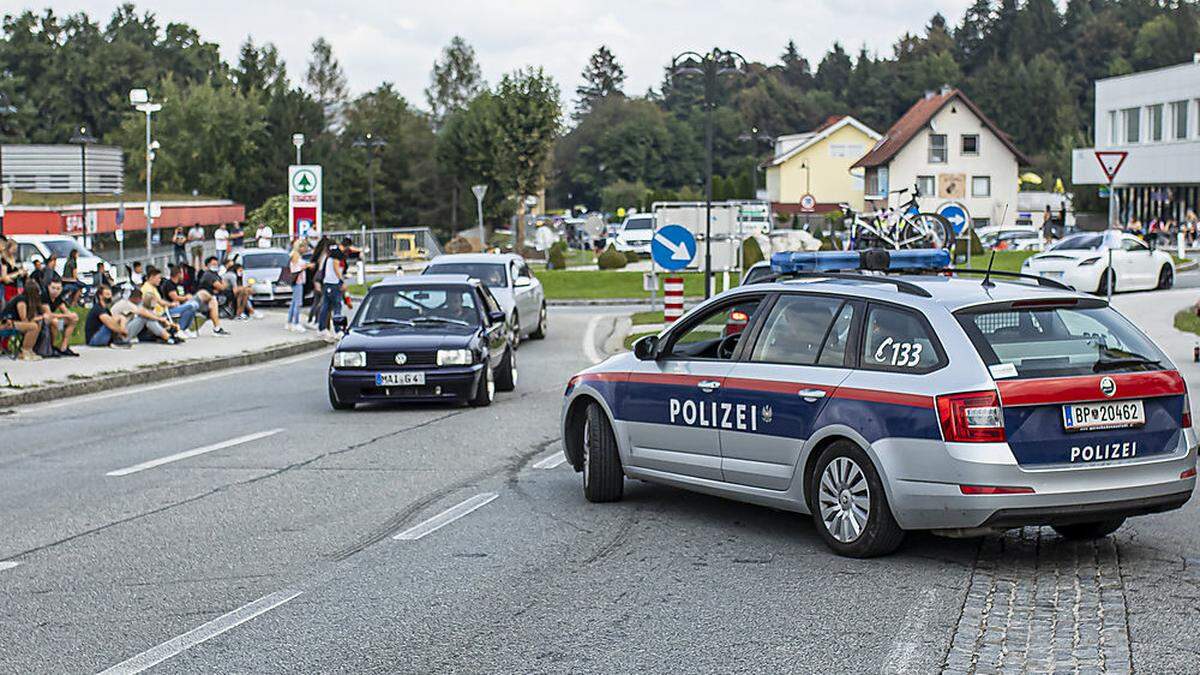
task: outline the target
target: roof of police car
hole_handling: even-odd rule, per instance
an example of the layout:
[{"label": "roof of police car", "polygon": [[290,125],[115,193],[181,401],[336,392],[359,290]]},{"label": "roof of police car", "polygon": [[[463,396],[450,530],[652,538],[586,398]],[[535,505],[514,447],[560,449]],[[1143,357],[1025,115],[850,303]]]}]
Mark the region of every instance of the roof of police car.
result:
[{"label": "roof of police car", "polygon": [[1079,297],[1084,295],[1074,291],[1042,286],[1031,280],[1007,280],[1000,277],[992,277],[993,287],[983,287],[982,276],[949,277],[942,275],[887,275],[887,277],[911,283],[929,292],[932,297],[928,298],[898,290],[895,285],[883,282],[853,279],[812,277],[793,278],[753,284],[739,288],[746,291],[753,289],[768,290],[811,290],[819,292],[850,294],[868,299],[886,300],[912,305],[940,305],[952,311],[962,307],[984,303],[1013,301],[1025,299]]}]

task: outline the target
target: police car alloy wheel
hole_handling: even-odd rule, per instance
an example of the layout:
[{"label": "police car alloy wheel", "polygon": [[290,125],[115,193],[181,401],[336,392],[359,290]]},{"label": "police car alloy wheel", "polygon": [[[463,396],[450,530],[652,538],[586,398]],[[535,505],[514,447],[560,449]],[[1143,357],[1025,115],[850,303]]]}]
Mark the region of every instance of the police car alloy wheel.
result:
[{"label": "police car alloy wheel", "polygon": [[598,404],[592,403],[588,408],[586,421],[583,430],[583,466],[585,499],[592,502],[610,502],[620,500],[622,496],[624,475],[612,427],[603,409]]},{"label": "police car alloy wheel", "polygon": [[838,441],[826,448],[818,459],[809,487],[814,520],[817,530],[828,546],[838,554],[850,557],[871,557],[891,553],[903,542],[904,534],[891,513],[879,476],[869,458],[857,445],[848,441]]}]

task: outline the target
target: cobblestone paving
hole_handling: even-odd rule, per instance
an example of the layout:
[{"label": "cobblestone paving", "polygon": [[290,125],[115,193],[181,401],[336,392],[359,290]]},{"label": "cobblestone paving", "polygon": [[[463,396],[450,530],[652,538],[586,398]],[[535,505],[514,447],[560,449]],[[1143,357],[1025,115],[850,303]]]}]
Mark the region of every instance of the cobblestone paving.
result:
[{"label": "cobblestone paving", "polygon": [[1066,673],[1128,673],[1132,669],[1125,594],[1116,542],[1111,536],[1094,542],[1071,542],[1062,540],[1050,528],[1025,528],[983,540],[964,604],[944,665],[944,673],[996,673],[1043,672]]}]

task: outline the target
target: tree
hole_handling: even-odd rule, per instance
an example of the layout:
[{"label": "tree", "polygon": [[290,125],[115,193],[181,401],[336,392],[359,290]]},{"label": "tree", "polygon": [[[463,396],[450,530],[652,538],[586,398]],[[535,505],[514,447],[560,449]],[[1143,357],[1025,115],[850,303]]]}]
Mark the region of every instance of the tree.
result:
[{"label": "tree", "polygon": [[462,37],[455,35],[443,49],[441,59],[434,62],[430,76],[430,85],[424,91],[435,128],[440,128],[449,114],[462,109],[486,86],[473,49]]},{"label": "tree", "polygon": [[793,40],[789,40],[785,46],[784,52],[781,56],[781,63],[779,67],[784,83],[789,86],[800,89],[806,89],[812,85],[813,78],[809,62],[799,54],[798,50]]},{"label": "tree", "polygon": [[551,77],[545,74],[541,68],[528,68],[504,76],[496,88],[495,96],[496,102],[495,117],[501,163],[511,174],[516,197],[518,218],[514,233],[514,250],[520,251],[524,241],[524,196],[535,193],[542,187],[547,159],[561,126],[560,90]]},{"label": "tree", "polygon": [[611,96],[623,96],[622,86],[625,79],[624,71],[611,51],[604,44],[590,57],[588,64],[582,72],[583,83],[575,90],[578,97],[574,114],[576,120],[580,119],[588,114],[596,103]]},{"label": "tree", "polygon": [[832,47],[819,64],[815,78],[815,85],[840,100],[844,100],[852,69],[851,59],[840,43],[835,41]]},{"label": "tree", "polygon": [[340,130],[342,121],[342,111],[348,96],[348,90],[345,76],[339,63],[333,55],[332,45],[322,37],[318,37],[311,46],[312,53],[307,68],[305,80],[309,91],[324,110],[324,129],[336,131]]}]

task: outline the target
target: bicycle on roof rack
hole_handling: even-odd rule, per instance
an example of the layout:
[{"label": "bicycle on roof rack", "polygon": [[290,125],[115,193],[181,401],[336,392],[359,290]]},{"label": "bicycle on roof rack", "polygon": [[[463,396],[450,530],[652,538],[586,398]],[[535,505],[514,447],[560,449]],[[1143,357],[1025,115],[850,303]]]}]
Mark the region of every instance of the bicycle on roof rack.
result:
[{"label": "bicycle on roof rack", "polygon": [[[948,248],[954,244],[954,231],[948,220],[939,214],[921,212],[917,201],[921,194],[918,186],[914,185],[909,200],[897,208],[886,208],[876,212],[855,213],[848,204],[840,204],[846,215],[845,221],[850,229],[850,250],[885,249],[907,249]],[[903,195],[910,192],[907,187],[889,193]]]}]

